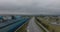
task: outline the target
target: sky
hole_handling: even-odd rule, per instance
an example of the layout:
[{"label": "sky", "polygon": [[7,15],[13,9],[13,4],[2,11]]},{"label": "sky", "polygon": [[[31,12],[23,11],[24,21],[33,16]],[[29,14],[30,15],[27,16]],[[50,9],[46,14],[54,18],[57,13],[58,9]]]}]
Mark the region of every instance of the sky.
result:
[{"label": "sky", "polygon": [[42,14],[47,15],[59,15],[60,13],[60,0],[0,0],[0,14],[21,14],[34,15],[38,15]]}]

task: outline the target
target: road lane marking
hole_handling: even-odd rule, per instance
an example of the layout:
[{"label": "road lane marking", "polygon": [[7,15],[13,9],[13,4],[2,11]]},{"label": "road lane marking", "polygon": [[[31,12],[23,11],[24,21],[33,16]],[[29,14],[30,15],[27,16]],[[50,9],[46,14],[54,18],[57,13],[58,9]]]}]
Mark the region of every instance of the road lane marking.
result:
[{"label": "road lane marking", "polygon": [[29,32],[29,29],[27,29],[27,32]]}]

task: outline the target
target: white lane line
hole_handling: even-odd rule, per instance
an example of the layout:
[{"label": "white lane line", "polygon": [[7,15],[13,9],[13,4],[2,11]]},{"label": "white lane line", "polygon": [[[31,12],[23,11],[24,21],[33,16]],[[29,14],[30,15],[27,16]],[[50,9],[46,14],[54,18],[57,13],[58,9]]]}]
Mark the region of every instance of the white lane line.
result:
[{"label": "white lane line", "polygon": [[27,29],[27,32],[29,32],[29,29]]},{"label": "white lane line", "polygon": [[27,32],[29,32],[29,25],[27,28]]}]

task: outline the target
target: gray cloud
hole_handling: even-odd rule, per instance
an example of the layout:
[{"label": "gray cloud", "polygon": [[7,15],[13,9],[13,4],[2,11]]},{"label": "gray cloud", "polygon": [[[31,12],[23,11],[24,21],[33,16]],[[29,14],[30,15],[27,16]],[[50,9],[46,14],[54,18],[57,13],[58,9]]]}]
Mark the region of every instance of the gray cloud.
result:
[{"label": "gray cloud", "polygon": [[8,14],[7,13],[11,14],[9,13],[14,14],[31,14],[29,15],[34,14],[48,14],[48,15],[52,14],[57,15],[58,14],[59,16],[60,12],[60,0],[0,0],[0,13],[1,15],[3,11],[3,15],[4,13]]}]

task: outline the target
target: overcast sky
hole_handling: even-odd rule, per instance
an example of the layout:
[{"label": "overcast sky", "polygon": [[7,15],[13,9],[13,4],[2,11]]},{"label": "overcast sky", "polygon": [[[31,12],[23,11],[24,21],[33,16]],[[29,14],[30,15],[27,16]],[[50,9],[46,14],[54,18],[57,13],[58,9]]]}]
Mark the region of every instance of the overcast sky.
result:
[{"label": "overcast sky", "polygon": [[47,14],[48,15],[53,14],[57,15],[58,14],[59,16],[60,12],[60,0],[0,0],[0,14],[31,14],[29,15],[34,14]]}]

